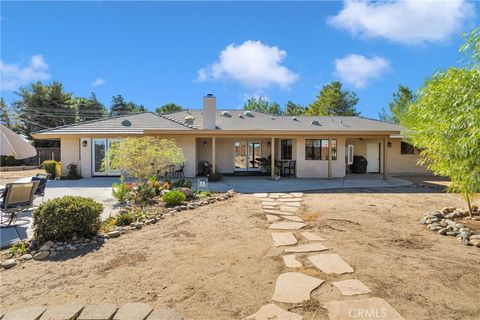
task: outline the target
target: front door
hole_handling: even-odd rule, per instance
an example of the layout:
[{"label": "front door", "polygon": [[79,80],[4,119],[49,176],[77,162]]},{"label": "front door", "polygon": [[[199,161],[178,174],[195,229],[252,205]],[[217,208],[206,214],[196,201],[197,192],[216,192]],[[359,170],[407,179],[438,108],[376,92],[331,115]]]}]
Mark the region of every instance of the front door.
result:
[{"label": "front door", "polygon": [[367,172],[372,173],[379,173],[380,171],[380,143],[367,143]]},{"label": "front door", "polygon": [[258,141],[234,141],[234,165],[235,171],[259,171],[260,169],[259,164],[254,160],[261,157],[261,143]]}]

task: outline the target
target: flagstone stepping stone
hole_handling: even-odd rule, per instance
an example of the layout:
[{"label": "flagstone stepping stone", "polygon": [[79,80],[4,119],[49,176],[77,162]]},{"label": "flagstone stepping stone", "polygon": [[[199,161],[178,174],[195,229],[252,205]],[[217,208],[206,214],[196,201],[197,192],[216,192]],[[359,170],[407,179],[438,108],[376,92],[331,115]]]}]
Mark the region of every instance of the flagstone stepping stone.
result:
[{"label": "flagstone stepping stone", "polygon": [[101,304],[89,305],[85,306],[77,320],[107,320],[111,319],[117,310],[118,306],[114,304],[110,304],[104,303],[106,304]]},{"label": "flagstone stepping stone", "polygon": [[3,316],[2,320],[35,320],[39,319],[41,315],[45,312],[46,308],[44,307],[33,306],[31,307],[27,307],[14,310],[8,312]]},{"label": "flagstone stepping stone", "polygon": [[280,275],[277,280],[276,286],[272,300],[279,302],[290,303],[298,303],[302,302],[306,300],[310,300],[310,293],[324,282],[323,280],[300,273],[296,272],[287,272]]},{"label": "flagstone stepping stone", "polygon": [[332,284],[340,290],[343,295],[348,295],[346,296],[354,295],[370,293],[371,291],[367,286],[363,284],[360,280],[356,279],[349,279],[351,280],[347,280],[334,282]]},{"label": "flagstone stepping stone", "polygon": [[306,224],[305,223],[297,222],[277,222],[272,224],[268,227],[271,229],[284,230],[297,230],[302,228],[306,226]]},{"label": "flagstone stepping stone", "polygon": [[295,313],[287,311],[281,308],[274,304],[268,304],[261,307],[260,310],[246,318],[248,320],[273,320],[271,319],[280,320],[302,320],[303,317]]},{"label": "flagstone stepping stone", "polygon": [[291,268],[298,268],[302,267],[302,265],[296,258],[295,254],[291,254],[287,255],[284,255],[283,258],[286,267]]},{"label": "flagstone stepping stone", "polygon": [[298,211],[299,209],[299,207],[295,207],[282,205],[278,209],[283,212],[293,212],[291,213]]},{"label": "flagstone stepping stone", "polygon": [[330,320],[362,319],[377,319],[400,320],[404,320],[404,318],[386,301],[380,298],[367,298],[369,299],[364,299],[340,301],[334,301],[326,303],[323,307],[328,310],[328,316]]},{"label": "flagstone stepping stone", "polygon": [[113,320],[142,320],[146,319],[149,314],[154,310],[150,305],[143,303],[128,303],[120,307],[120,308],[114,316]]},{"label": "flagstone stepping stone", "polygon": [[290,216],[282,215],[282,219],[283,218],[287,220],[299,222],[304,222],[304,220],[299,217],[292,215]]},{"label": "flagstone stepping stone", "polygon": [[293,245],[297,243],[297,240],[293,234],[289,232],[274,232],[271,234],[274,242],[274,245],[278,247],[278,246],[282,246]]},{"label": "flagstone stepping stone", "polygon": [[278,216],[274,215],[267,214],[266,217],[268,222],[271,222],[269,223],[274,222],[280,220],[280,218]]},{"label": "flagstone stepping stone", "polygon": [[260,198],[267,198],[268,196],[268,194],[266,193],[254,193],[253,195]]},{"label": "flagstone stepping stone", "polygon": [[300,245],[293,247],[284,249],[286,253],[300,253],[311,252],[328,250],[329,249],[322,244],[320,243],[310,243],[308,244]]},{"label": "flagstone stepping stone", "polygon": [[279,197],[289,195],[286,193],[270,193],[270,195],[269,196],[273,198],[277,198]]},{"label": "flagstone stepping stone", "polygon": [[173,309],[167,307],[163,307],[153,311],[148,317],[147,320],[183,320],[186,318]]},{"label": "flagstone stepping stone", "polygon": [[83,305],[75,304],[66,304],[62,305],[48,307],[47,309],[40,319],[41,320],[67,320],[76,318],[79,315],[83,308]]},{"label": "flagstone stepping stone", "polygon": [[293,192],[295,193],[291,193],[291,195],[297,198],[299,198],[303,197],[304,194],[300,192]]},{"label": "flagstone stepping stone", "polygon": [[324,241],[325,239],[320,236],[315,234],[311,232],[305,231],[306,232],[301,232],[301,235],[305,238],[310,241]]},{"label": "flagstone stepping stone", "polygon": [[264,213],[268,214],[283,215],[293,215],[293,212],[284,212],[277,210],[264,210]]},{"label": "flagstone stepping stone", "polygon": [[277,201],[284,202],[300,202],[303,200],[300,198],[280,198],[278,199],[277,200]]},{"label": "flagstone stepping stone", "polygon": [[344,274],[345,273],[352,273],[354,272],[353,268],[344,261],[339,255],[335,254],[320,254],[318,255],[314,255],[307,258],[314,264],[315,268],[316,267],[323,272],[328,273]]},{"label": "flagstone stepping stone", "polygon": [[262,206],[262,209],[272,209],[272,210],[276,209],[276,206]]},{"label": "flagstone stepping stone", "polygon": [[282,206],[296,207],[300,207],[301,206],[301,202],[284,202],[282,203],[278,203]]},{"label": "flagstone stepping stone", "polygon": [[280,198],[291,198],[295,197],[291,194],[287,194],[285,195],[281,195]]}]

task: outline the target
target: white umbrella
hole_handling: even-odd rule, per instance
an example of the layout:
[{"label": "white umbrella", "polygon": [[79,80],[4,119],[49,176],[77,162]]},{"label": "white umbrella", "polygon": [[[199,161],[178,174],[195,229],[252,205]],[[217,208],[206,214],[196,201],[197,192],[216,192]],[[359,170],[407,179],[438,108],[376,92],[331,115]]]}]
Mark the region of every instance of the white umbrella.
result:
[{"label": "white umbrella", "polygon": [[0,155],[12,156],[16,159],[24,159],[36,156],[37,154],[36,150],[31,144],[26,141],[20,136],[3,125],[0,124],[0,129],[1,133],[0,138]]}]

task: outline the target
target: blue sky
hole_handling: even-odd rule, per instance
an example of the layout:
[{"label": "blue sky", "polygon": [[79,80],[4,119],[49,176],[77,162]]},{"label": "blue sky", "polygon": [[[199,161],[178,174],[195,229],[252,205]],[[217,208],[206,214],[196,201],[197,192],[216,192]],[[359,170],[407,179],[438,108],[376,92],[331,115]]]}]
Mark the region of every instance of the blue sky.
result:
[{"label": "blue sky", "polygon": [[48,82],[54,80],[62,82],[66,90],[77,96],[88,96],[92,90],[107,107],[113,95],[121,94],[129,101],[143,104],[151,110],[167,102],[174,102],[188,108],[201,108],[203,94],[210,92],[216,94],[219,108],[239,108],[248,96],[262,96],[283,105],[289,100],[305,105],[313,101],[321,86],[333,80],[341,80],[347,89],[356,91],[360,99],[358,108],[364,116],[377,117],[380,109],[387,105],[399,83],[416,89],[436,70],[459,64],[458,48],[461,42],[461,34],[479,25],[479,4],[458,0],[446,2],[359,3],[355,2],[143,2],[1,2],[1,52],[2,96],[10,103],[15,97],[14,90],[37,80]]}]

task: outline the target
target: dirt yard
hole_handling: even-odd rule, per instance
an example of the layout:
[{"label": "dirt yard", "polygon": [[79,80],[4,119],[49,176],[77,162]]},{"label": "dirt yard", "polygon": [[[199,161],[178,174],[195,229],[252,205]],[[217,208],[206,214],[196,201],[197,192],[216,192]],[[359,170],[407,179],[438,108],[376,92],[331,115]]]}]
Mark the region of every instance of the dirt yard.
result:
[{"label": "dirt yard", "polygon": [[[110,241],[97,251],[61,261],[39,262],[28,262],[9,270],[0,271],[1,282],[0,299],[4,311],[22,306],[76,302],[90,303],[107,302],[121,303],[139,301],[156,306],[169,305],[192,319],[241,319],[255,312],[263,305],[270,302],[277,276],[285,270],[281,257],[282,250],[273,246],[266,220],[261,212],[260,201],[253,196],[239,195],[228,201],[186,212]],[[305,195],[302,217],[309,222],[308,229],[316,231],[326,239],[325,244],[332,251],[341,255],[356,270],[353,275],[334,276],[321,273],[310,267],[303,255],[298,257],[306,266],[302,271],[328,281],[312,293],[313,301],[290,309],[309,319],[327,319],[327,312],[320,306],[325,302],[340,299],[353,299],[344,297],[330,283],[334,279],[358,278],[374,292],[361,297],[382,297],[407,319],[480,319],[480,248],[462,247],[455,238],[441,236],[416,223],[425,212],[447,206],[465,206],[460,197],[422,188],[405,188],[388,190],[344,191]]]},{"label": "dirt yard", "polygon": [[8,183],[14,182],[17,180],[22,178],[35,176],[38,173],[44,173],[46,172],[42,169],[35,169],[31,170],[11,171],[4,171],[0,172],[0,185],[4,185]]}]

